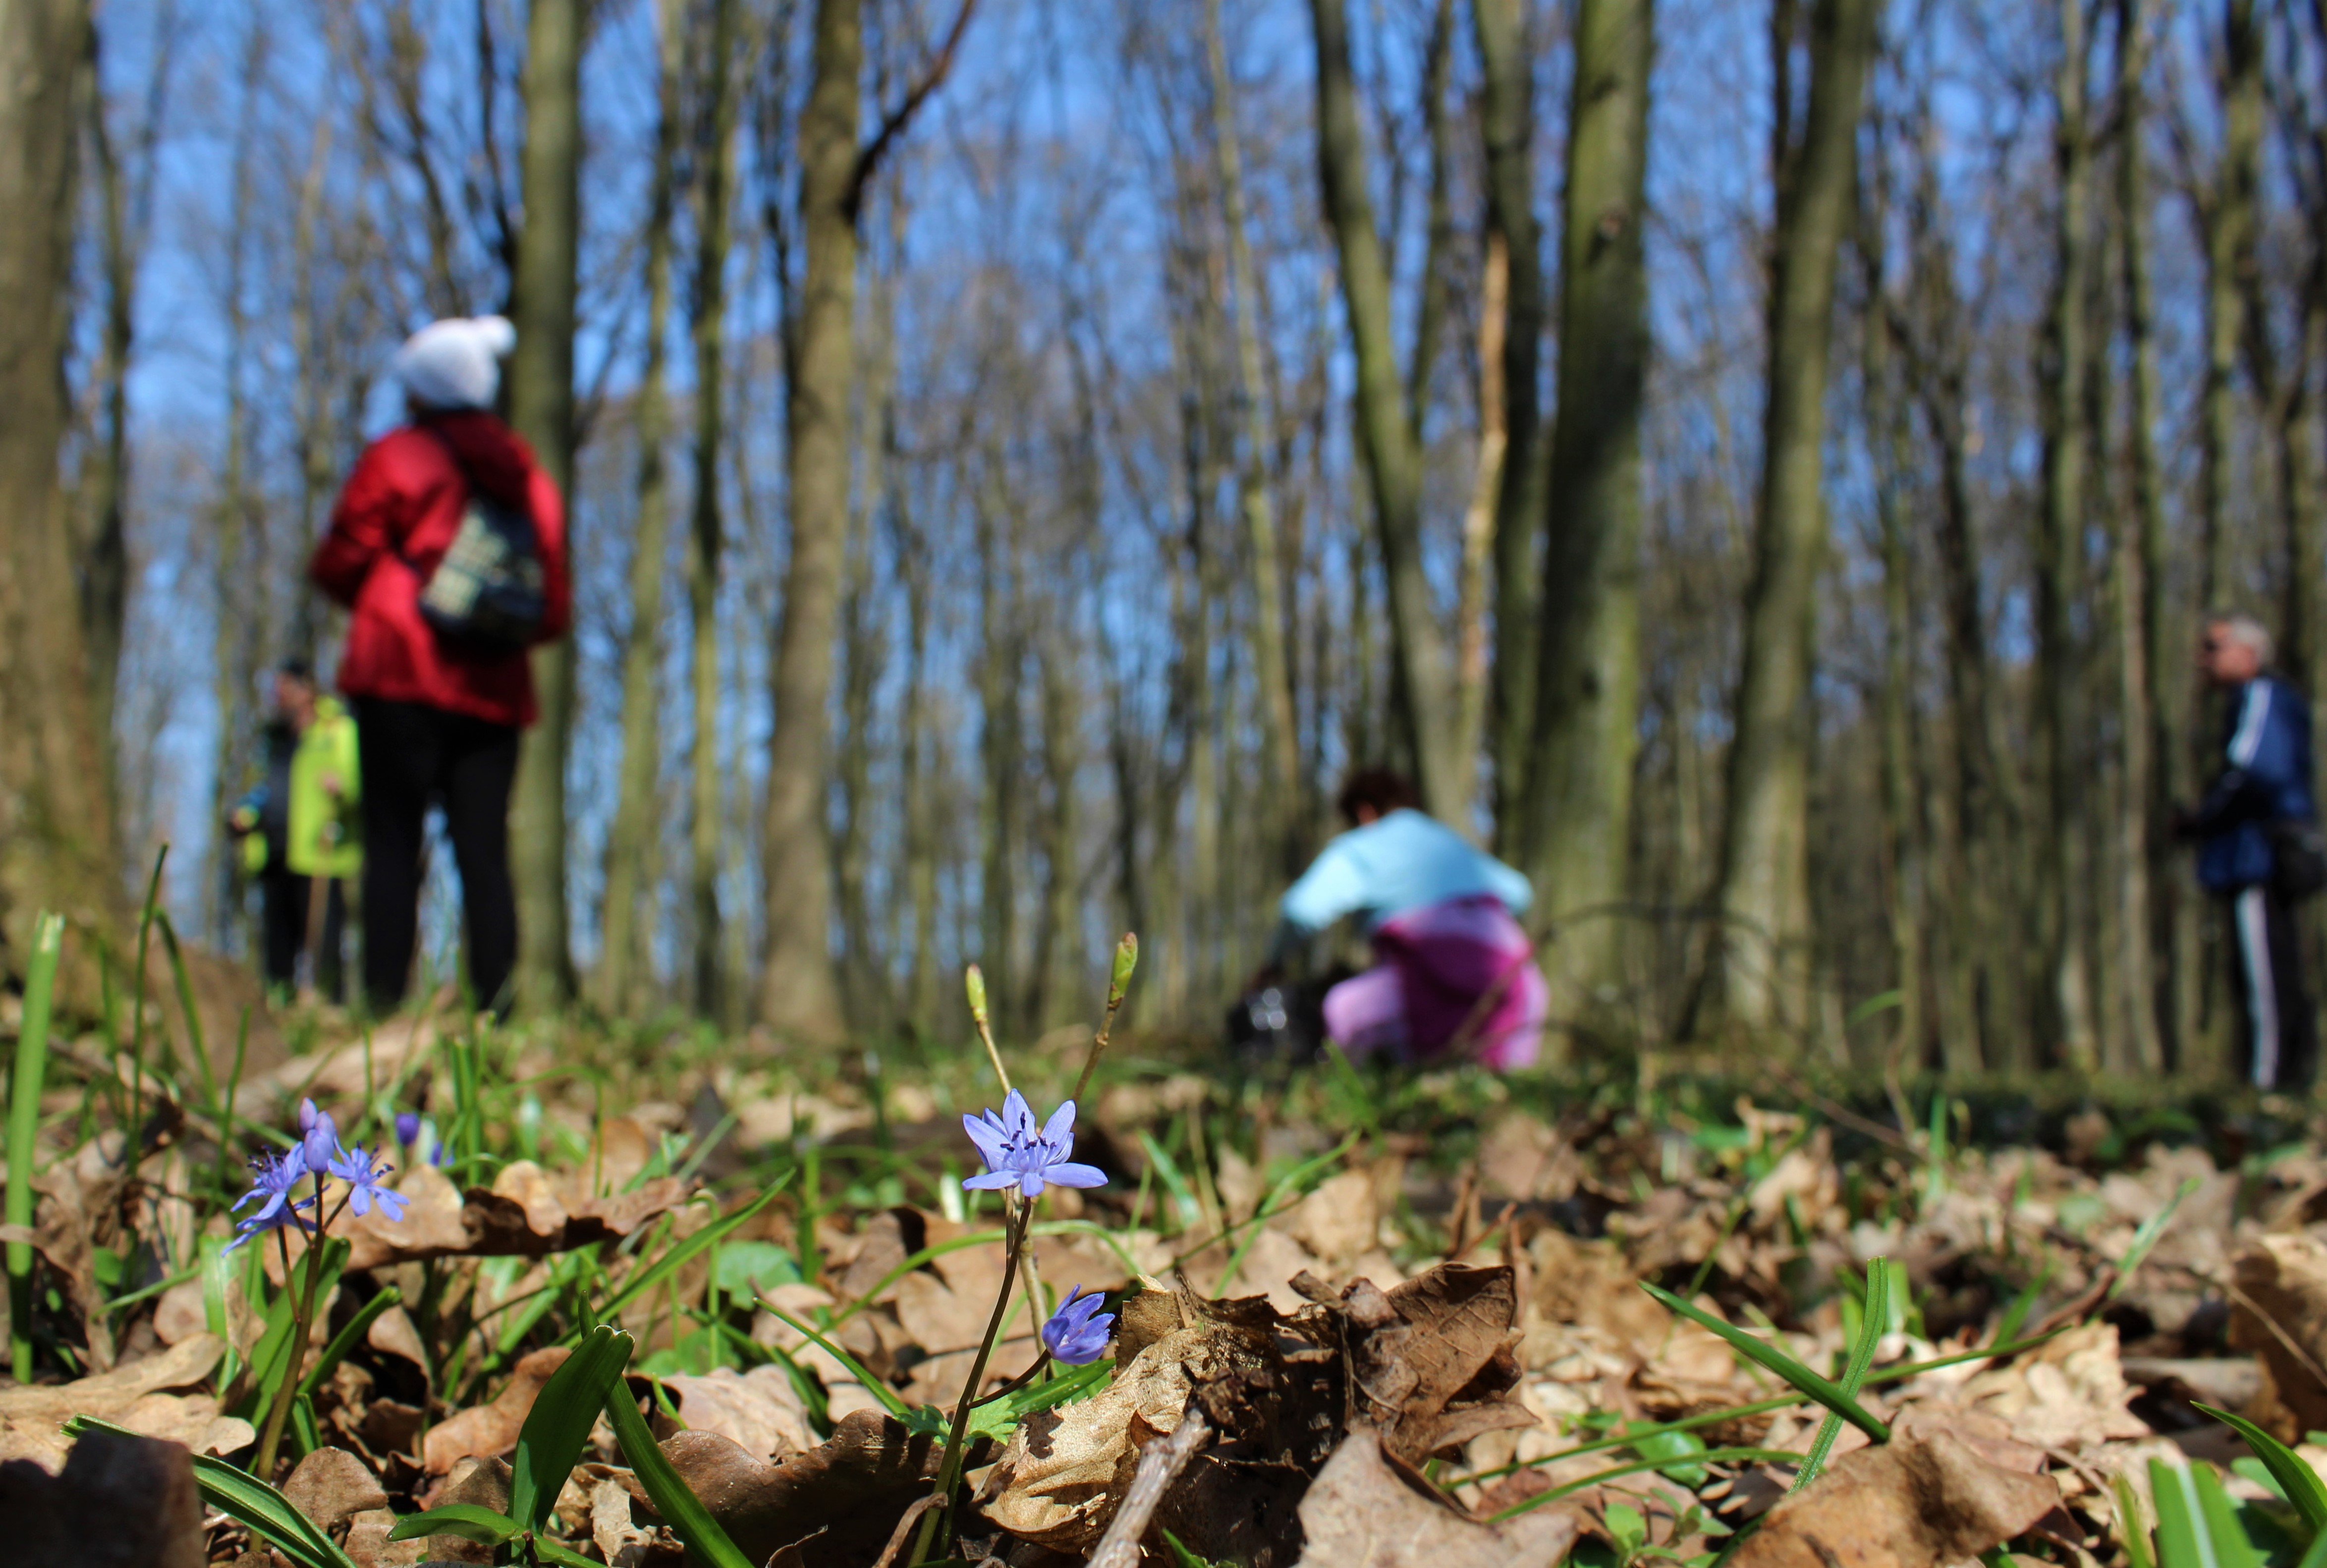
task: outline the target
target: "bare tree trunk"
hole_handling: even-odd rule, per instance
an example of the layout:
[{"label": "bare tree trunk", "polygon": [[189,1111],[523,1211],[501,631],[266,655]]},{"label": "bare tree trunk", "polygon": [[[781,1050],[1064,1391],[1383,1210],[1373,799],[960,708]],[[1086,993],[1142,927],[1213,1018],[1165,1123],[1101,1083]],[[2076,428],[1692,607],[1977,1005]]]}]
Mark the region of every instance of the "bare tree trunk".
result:
[{"label": "bare tree trunk", "polygon": [[1296,871],[1309,846],[1298,816],[1303,792],[1294,691],[1286,650],[1287,600],[1282,579],[1282,555],[1267,472],[1268,429],[1262,358],[1259,285],[1251,251],[1234,92],[1221,35],[1219,0],[1205,0],[1207,56],[1213,106],[1215,147],[1236,301],[1235,319],[1245,449],[1238,478],[1252,577],[1254,676],[1259,690],[1264,763],[1266,770],[1265,858]]},{"label": "bare tree trunk", "polygon": [[1527,863],[1554,922],[1582,913],[1545,953],[1554,1017],[1585,1018],[1620,978],[1621,923],[1608,912],[1626,893],[1634,761],[1638,742],[1640,548],[1642,483],[1640,431],[1649,342],[1643,237],[1653,0],[1583,0],[1575,15],[1575,64],[1563,238],[1559,387],[1552,438],[1549,513],[1539,629],[1538,720],[1527,790],[1532,807]]},{"label": "bare tree trunk", "polygon": [[[569,548],[577,509],[571,504],[575,442],[573,374],[578,231],[578,174],[583,152],[578,103],[584,0],[531,0],[524,79],[528,117],[523,155],[524,219],[510,294],[517,340],[508,373],[508,400],[512,425],[529,442],[568,505]],[[571,636],[535,649],[532,658],[541,718],[524,736],[516,783],[510,846],[519,924],[516,987],[519,1000],[528,1011],[553,1012],[571,999],[574,987],[565,891],[567,844],[565,771],[576,696]]]},{"label": "bare tree trunk", "polygon": [[724,530],[718,463],[724,437],[724,352],[725,277],[732,229],[732,191],[737,107],[738,0],[716,0],[712,12],[710,47],[706,61],[709,91],[698,135],[700,180],[691,330],[695,367],[695,459],[688,582],[692,639],[693,715],[689,881],[693,931],[692,1003],[702,1018],[721,1016],[722,923],[718,892],[725,822],[718,723],[721,681],[718,607]]},{"label": "bare tree trunk", "polygon": [[2091,278],[2091,160],[2086,107],[2088,57],[2083,0],[2060,0],[2057,9],[2062,50],[2055,83],[2055,163],[2059,182],[2054,289],[2039,352],[2038,381],[2044,421],[2043,494],[2036,546],[2037,652],[2041,732],[2047,802],[2038,916],[2049,972],[2052,1041],[2070,1064],[2089,1071],[2097,1062],[2083,890],[2084,785],[2078,751],[2077,677],[2081,654],[2074,627],[2075,603],[2082,572],[2088,436],[2083,425],[2089,366],[2085,331]]},{"label": "bare tree trunk", "polygon": [[12,0],[0,7],[0,209],[15,216],[0,229],[0,725],[10,739],[0,750],[0,932],[8,972],[22,975],[35,916],[45,908],[96,929],[115,930],[121,906],[112,820],[102,792],[85,784],[103,776],[104,754],[89,696],[89,671],[74,575],[69,519],[59,483],[60,448],[70,420],[62,367],[70,317],[67,298],[74,228],[74,83],[90,23],[86,0]]},{"label": "bare tree trunk", "polygon": [[603,1006],[616,1013],[632,1013],[644,1000],[654,882],[649,873],[660,827],[656,798],[660,748],[659,673],[668,518],[665,449],[668,434],[665,341],[671,307],[671,232],[677,203],[677,160],[682,126],[681,75],[683,14],[679,0],[659,0],[659,123],[650,197],[645,267],[648,297],[645,359],[633,416],[639,453],[635,537],[630,576],[631,617],[623,650],[617,802],[607,845],[601,986]]},{"label": "bare tree trunk", "polygon": [[1491,255],[1500,249],[1506,279],[1499,373],[1502,450],[1497,473],[1492,559],[1495,631],[1489,714],[1499,849],[1506,855],[1518,855],[1528,796],[1527,766],[1536,725],[1536,611],[1544,472],[1539,430],[1537,369],[1546,312],[1538,229],[1534,210],[1532,64],[1522,0],[1473,0],[1472,9],[1482,73],[1480,110],[1486,160],[1486,222]]},{"label": "bare tree trunk", "polygon": [[[226,359],[225,447],[212,524],[213,688],[217,714],[210,820],[224,823],[232,800],[241,793],[252,751],[249,698],[257,672],[257,606],[250,601],[258,574],[252,570],[250,528],[255,505],[247,476],[252,428],[244,376],[249,329],[248,257],[257,179],[255,137],[270,33],[253,26],[246,42],[238,81],[239,101],[230,163],[229,248],[225,272]],[[242,882],[238,844],[220,832],[212,835],[214,906],[210,939],[229,951],[242,913],[235,896]]]},{"label": "bare tree trunk", "polygon": [[980,651],[978,678],[981,714],[981,758],[985,776],[979,818],[982,905],[977,960],[983,967],[990,997],[998,1003],[997,1030],[1016,1022],[1016,893],[1013,849],[1022,748],[1018,674],[1020,650],[1013,612],[1015,551],[1004,537],[1014,526],[996,475],[983,478],[976,523],[976,543],[980,569]]},{"label": "bare tree trunk", "polygon": [[1931,1034],[1928,985],[1930,824],[1924,778],[1927,760],[1918,741],[1916,691],[1918,609],[1907,507],[1902,497],[1912,462],[1911,410],[1893,359],[1894,341],[1883,282],[1883,243],[1888,217],[1887,188],[1878,173],[1874,179],[1883,196],[1862,204],[1857,235],[1868,305],[1861,328],[1862,374],[1866,391],[1866,433],[1874,481],[1883,574],[1883,676],[1879,704],[1889,905],[1898,998],[1898,1024],[1888,1059],[1900,1071],[1921,1068]]},{"label": "bare tree trunk", "polygon": [[1079,933],[1079,842],[1081,820],[1078,783],[1081,762],[1080,705],[1072,674],[1079,665],[1063,604],[1051,608],[1048,632],[1038,642],[1043,728],[1042,762],[1051,791],[1041,835],[1045,873],[1042,921],[1037,943],[1036,971],[1040,990],[1029,1020],[1034,1026],[1047,1030],[1076,1022],[1088,1000],[1078,984],[1084,976]]},{"label": "bare tree trunk", "polygon": [[1735,707],[1717,905],[1724,921],[1714,994],[1726,1020],[1750,1031],[1808,1029],[1811,948],[1808,877],[1808,758],[1815,721],[1811,686],[1817,623],[1816,588],[1825,555],[1827,523],[1822,491],[1824,418],[1836,257],[1853,200],[1855,134],[1874,21],[1871,0],[1818,0],[1812,12],[1808,107],[1799,141],[1780,166],[1778,217],[1770,296],[1769,378],[1754,574],[1747,605],[1744,662]]},{"label": "bare tree trunk", "polygon": [[810,93],[799,126],[800,210],[808,261],[798,311],[794,374],[787,387],[791,542],[774,677],[775,724],[771,746],[764,834],[766,928],[758,1014],[781,1031],[804,1040],[833,1039],[843,1027],[841,1000],[830,951],[831,868],[823,817],[839,577],[849,518],[849,412],[856,371],[853,319],[858,243],[854,213],[863,59],[861,0],[818,0]]},{"label": "bare tree trunk", "polygon": [[[2160,1024],[2163,1011],[2155,955],[2163,929],[2152,895],[2163,848],[2158,833],[2168,806],[2163,770],[2173,753],[2157,690],[2157,676],[2164,667],[2162,565],[2165,550],[2162,476],[2156,438],[2162,402],[2155,326],[2155,292],[2148,258],[2149,197],[2144,131],[2144,78],[2149,26],[2143,0],[2117,0],[2118,229],[2126,327],[2131,359],[2130,458],[2132,500],[2115,543],[2125,785],[2118,826],[2125,973],[2134,1069],[2154,1075],[2168,1066]],[[2177,992],[2195,982],[2176,973]]]},{"label": "bare tree trunk", "polygon": [[[1324,206],[1337,242],[1342,290],[1357,363],[1357,413],[1360,443],[1369,475],[1389,600],[1396,705],[1406,725],[1425,805],[1433,815],[1459,828],[1467,828],[1471,760],[1454,755],[1453,672],[1422,559],[1422,453],[1417,409],[1425,388],[1402,382],[1391,331],[1391,281],[1369,191],[1350,60],[1344,0],[1311,0],[1316,47],[1318,135]],[[1429,361],[1417,352],[1416,365],[1426,374]],[[1417,344],[1427,344],[1427,333],[1417,327]]]}]

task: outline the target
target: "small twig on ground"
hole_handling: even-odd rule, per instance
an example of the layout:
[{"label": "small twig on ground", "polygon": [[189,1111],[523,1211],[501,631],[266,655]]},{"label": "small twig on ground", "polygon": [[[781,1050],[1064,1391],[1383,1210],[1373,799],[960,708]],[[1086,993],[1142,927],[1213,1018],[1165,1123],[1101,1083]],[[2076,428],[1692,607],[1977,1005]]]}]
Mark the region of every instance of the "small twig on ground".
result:
[{"label": "small twig on ground", "polygon": [[1086,1568],[1136,1568],[1141,1554],[1140,1544],[1165,1491],[1212,1433],[1201,1411],[1191,1401],[1173,1433],[1145,1444],[1131,1487]]},{"label": "small twig on ground", "polygon": [[926,1511],[938,1504],[941,1495],[932,1492],[916,1500],[902,1516],[874,1568],[891,1568],[902,1550],[913,1526]]}]

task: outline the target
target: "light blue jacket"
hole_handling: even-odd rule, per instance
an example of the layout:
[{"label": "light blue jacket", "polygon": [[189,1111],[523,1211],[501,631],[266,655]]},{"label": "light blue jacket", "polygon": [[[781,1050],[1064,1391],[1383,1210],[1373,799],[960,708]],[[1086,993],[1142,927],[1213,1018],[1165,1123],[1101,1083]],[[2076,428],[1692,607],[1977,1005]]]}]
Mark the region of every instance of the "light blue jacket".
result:
[{"label": "light blue jacket", "polygon": [[1530,884],[1521,873],[1476,848],[1447,826],[1418,811],[1401,807],[1332,839],[1283,898],[1279,911],[1285,926],[1305,933],[1319,930],[1349,914],[1363,913],[1368,931],[1406,911],[1455,898],[1489,894],[1500,899],[1515,915],[1524,913],[1533,901]]}]

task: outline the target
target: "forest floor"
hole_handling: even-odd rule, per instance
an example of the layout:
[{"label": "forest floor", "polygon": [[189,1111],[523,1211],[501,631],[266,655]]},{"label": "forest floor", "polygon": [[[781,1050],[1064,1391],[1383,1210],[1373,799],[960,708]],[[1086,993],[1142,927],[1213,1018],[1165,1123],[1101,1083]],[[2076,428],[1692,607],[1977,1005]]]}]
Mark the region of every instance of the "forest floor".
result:
[{"label": "forest floor", "polygon": [[[2076,1087],[1866,1085],[1631,1061],[1501,1080],[1467,1069],[1392,1076],[1117,1041],[1098,1064],[1071,1136],[1105,1186],[965,1192],[983,1164],[960,1116],[1003,1105],[998,1067],[1045,1116],[1087,1070],[1089,1031],[1057,1031],[1030,1050],[850,1050],[766,1059],[702,1031],[400,1022],[361,1034],[318,1022],[286,1064],[257,1077],[201,1069],[156,1007],[150,1027],[48,1039],[16,1011],[6,1224],[16,1379],[0,1379],[0,1515],[26,1563],[377,1565],[452,1561],[875,1568],[918,1562],[1444,1568],[1468,1563],[1922,1568],[2005,1554],[2084,1568],[2318,1568],[2326,1557],[2327,1160],[2303,1106],[2097,1099]],[[1079,1336],[1046,1321],[1077,1286],[1113,1313]],[[267,1177],[324,1232],[266,1225]]]}]

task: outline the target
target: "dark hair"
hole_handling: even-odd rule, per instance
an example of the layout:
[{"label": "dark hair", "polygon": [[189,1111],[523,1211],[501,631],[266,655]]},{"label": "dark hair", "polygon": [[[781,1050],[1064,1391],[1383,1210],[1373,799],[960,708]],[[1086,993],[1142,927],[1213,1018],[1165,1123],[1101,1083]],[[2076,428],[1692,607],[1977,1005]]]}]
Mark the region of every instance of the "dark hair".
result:
[{"label": "dark hair", "polygon": [[316,683],[312,666],[306,659],[296,658],[290,658],[280,662],[276,667],[276,674],[311,686]]},{"label": "dark hair", "polygon": [[1346,780],[1336,801],[1342,817],[1355,824],[1360,808],[1369,808],[1379,816],[1399,808],[1419,808],[1421,804],[1418,789],[1406,775],[1387,768],[1371,767],[1360,770]]}]

